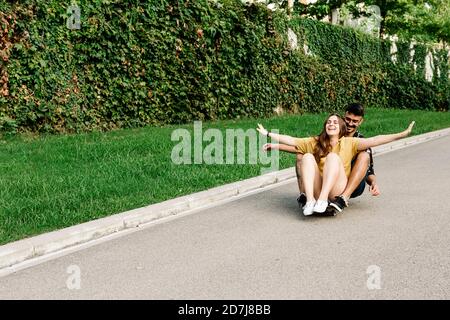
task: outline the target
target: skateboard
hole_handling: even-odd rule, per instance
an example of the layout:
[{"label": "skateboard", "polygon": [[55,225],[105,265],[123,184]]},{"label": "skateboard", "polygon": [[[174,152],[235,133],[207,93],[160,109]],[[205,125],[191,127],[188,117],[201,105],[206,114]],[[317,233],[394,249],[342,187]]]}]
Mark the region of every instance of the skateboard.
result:
[{"label": "skateboard", "polygon": [[326,210],[325,212],[321,213],[314,213],[314,215],[319,216],[336,216],[339,212],[333,207],[329,205]]},{"label": "skateboard", "polygon": [[[313,212],[313,214],[311,215],[318,216],[336,216],[339,212],[332,206],[328,205],[326,211],[322,213]],[[303,213],[303,211],[302,207],[300,204],[299,206]]]}]

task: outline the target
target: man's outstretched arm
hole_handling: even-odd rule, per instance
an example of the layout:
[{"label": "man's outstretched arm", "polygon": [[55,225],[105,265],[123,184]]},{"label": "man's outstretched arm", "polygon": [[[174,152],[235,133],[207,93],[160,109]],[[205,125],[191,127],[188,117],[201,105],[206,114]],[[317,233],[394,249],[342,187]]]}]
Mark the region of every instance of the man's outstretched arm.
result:
[{"label": "man's outstretched arm", "polygon": [[365,139],[366,138],[353,138],[358,140],[357,150],[361,151],[373,147],[389,143],[399,139],[406,138],[411,133],[413,126],[414,128],[415,121],[412,121],[407,129],[399,133],[393,134],[384,135],[380,135],[373,137]]},{"label": "man's outstretched arm", "polygon": [[296,147],[284,144],[276,144],[268,143],[263,146],[264,151],[267,151],[277,149],[280,151],[297,154],[298,152],[296,148]]}]

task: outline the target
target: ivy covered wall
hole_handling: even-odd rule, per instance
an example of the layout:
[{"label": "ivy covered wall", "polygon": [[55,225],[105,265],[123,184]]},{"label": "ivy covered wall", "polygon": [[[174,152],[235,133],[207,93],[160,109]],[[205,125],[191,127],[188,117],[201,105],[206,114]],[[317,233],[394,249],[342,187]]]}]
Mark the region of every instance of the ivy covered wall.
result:
[{"label": "ivy covered wall", "polygon": [[[288,19],[281,12],[273,12],[260,5],[243,5],[240,0],[146,0],[78,0],[80,10],[80,29],[68,28],[67,21],[72,18],[67,4],[57,0],[25,0],[0,3],[0,131],[11,133],[26,131],[60,133],[111,129],[123,127],[184,123],[194,120],[209,120],[244,117],[264,117],[273,115],[275,110],[295,113],[340,110],[350,101],[358,100],[370,106],[439,110],[448,110],[450,101],[447,57],[445,52],[435,54],[441,73],[428,83],[422,75],[426,48],[418,45],[416,49],[417,70],[407,63],[399,44],[398,63],[393,65],[389,51],[390,43],[372,38],[351,30],[305,19]],[[303,50],[292,50],[286,35],[289,27],[298,35],[301,48],[306,43],[314,55],[306,55]]]}]

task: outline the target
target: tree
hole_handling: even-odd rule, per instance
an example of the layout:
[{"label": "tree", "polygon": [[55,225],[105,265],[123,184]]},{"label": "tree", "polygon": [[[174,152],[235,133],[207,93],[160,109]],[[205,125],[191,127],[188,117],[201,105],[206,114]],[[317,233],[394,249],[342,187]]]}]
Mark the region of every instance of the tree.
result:
[{"label": "tree", "polygon": [[450,42],[450,0],[429,0],[423,1],[400,0],[396,1],[396,6],[390,5],[386,13],[385,20],[386,32],[390,34],[397,34],[404,38],[413,38],[422,41],[441,41]]},{"label": "tree", "polygon": [[296,1],[293,12],[300,15],[313,16],[319,19],[328,16],[330,17],[333,9],[338,9],[344,6],[356,17],[366,14],[357,4],[362,2],[367,6],[372,5],[376,5],[380,7],[382,21],[381,24],[381,35],[386,34],[397,34],[403,38],[409,39],[413,38],[420,41],[438,41],[442,40],[448,43],[450,42],[450,0],[365,0],[361,1],[353,0],[317,0],[316,2],[306,5]]}]

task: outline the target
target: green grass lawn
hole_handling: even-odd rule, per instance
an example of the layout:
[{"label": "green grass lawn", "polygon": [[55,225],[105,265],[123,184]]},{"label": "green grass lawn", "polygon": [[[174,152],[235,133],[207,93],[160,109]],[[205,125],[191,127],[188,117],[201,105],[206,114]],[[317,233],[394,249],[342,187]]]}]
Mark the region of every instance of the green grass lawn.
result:
[{"label": "green grass lawn", "polygon": [[[0,140],[0,244],[2,244],[132,209],[255,176],[260,174],[261,165],[208,165],[204,164],[176,165],[171,162],[172,148],[178,143],[170,141],[173,129],[184,128],[192,131],[193,124],[182,126],[150,127],[109,132],[61,136],[45,136],[37,137],[21,136]],[[360,129],[367,136],[385,133],[393,133],[406,129],[411,120],[417,120],[413,135],[444,128],[450,127],[450,112],[441,113],[435,112],[378,109],[368,109],[365,122]],[[319,134],[327,114],[309,115],[293,115],[257,120],[251,119],[203,123],[203,130],[216,127],[222,131],[229,128],[254,129],[259,121],[268,129],[278,129],[280,133],[300,137]],[[295,156],[290,154],[280,154],[280,169],[294,166]]]}]

